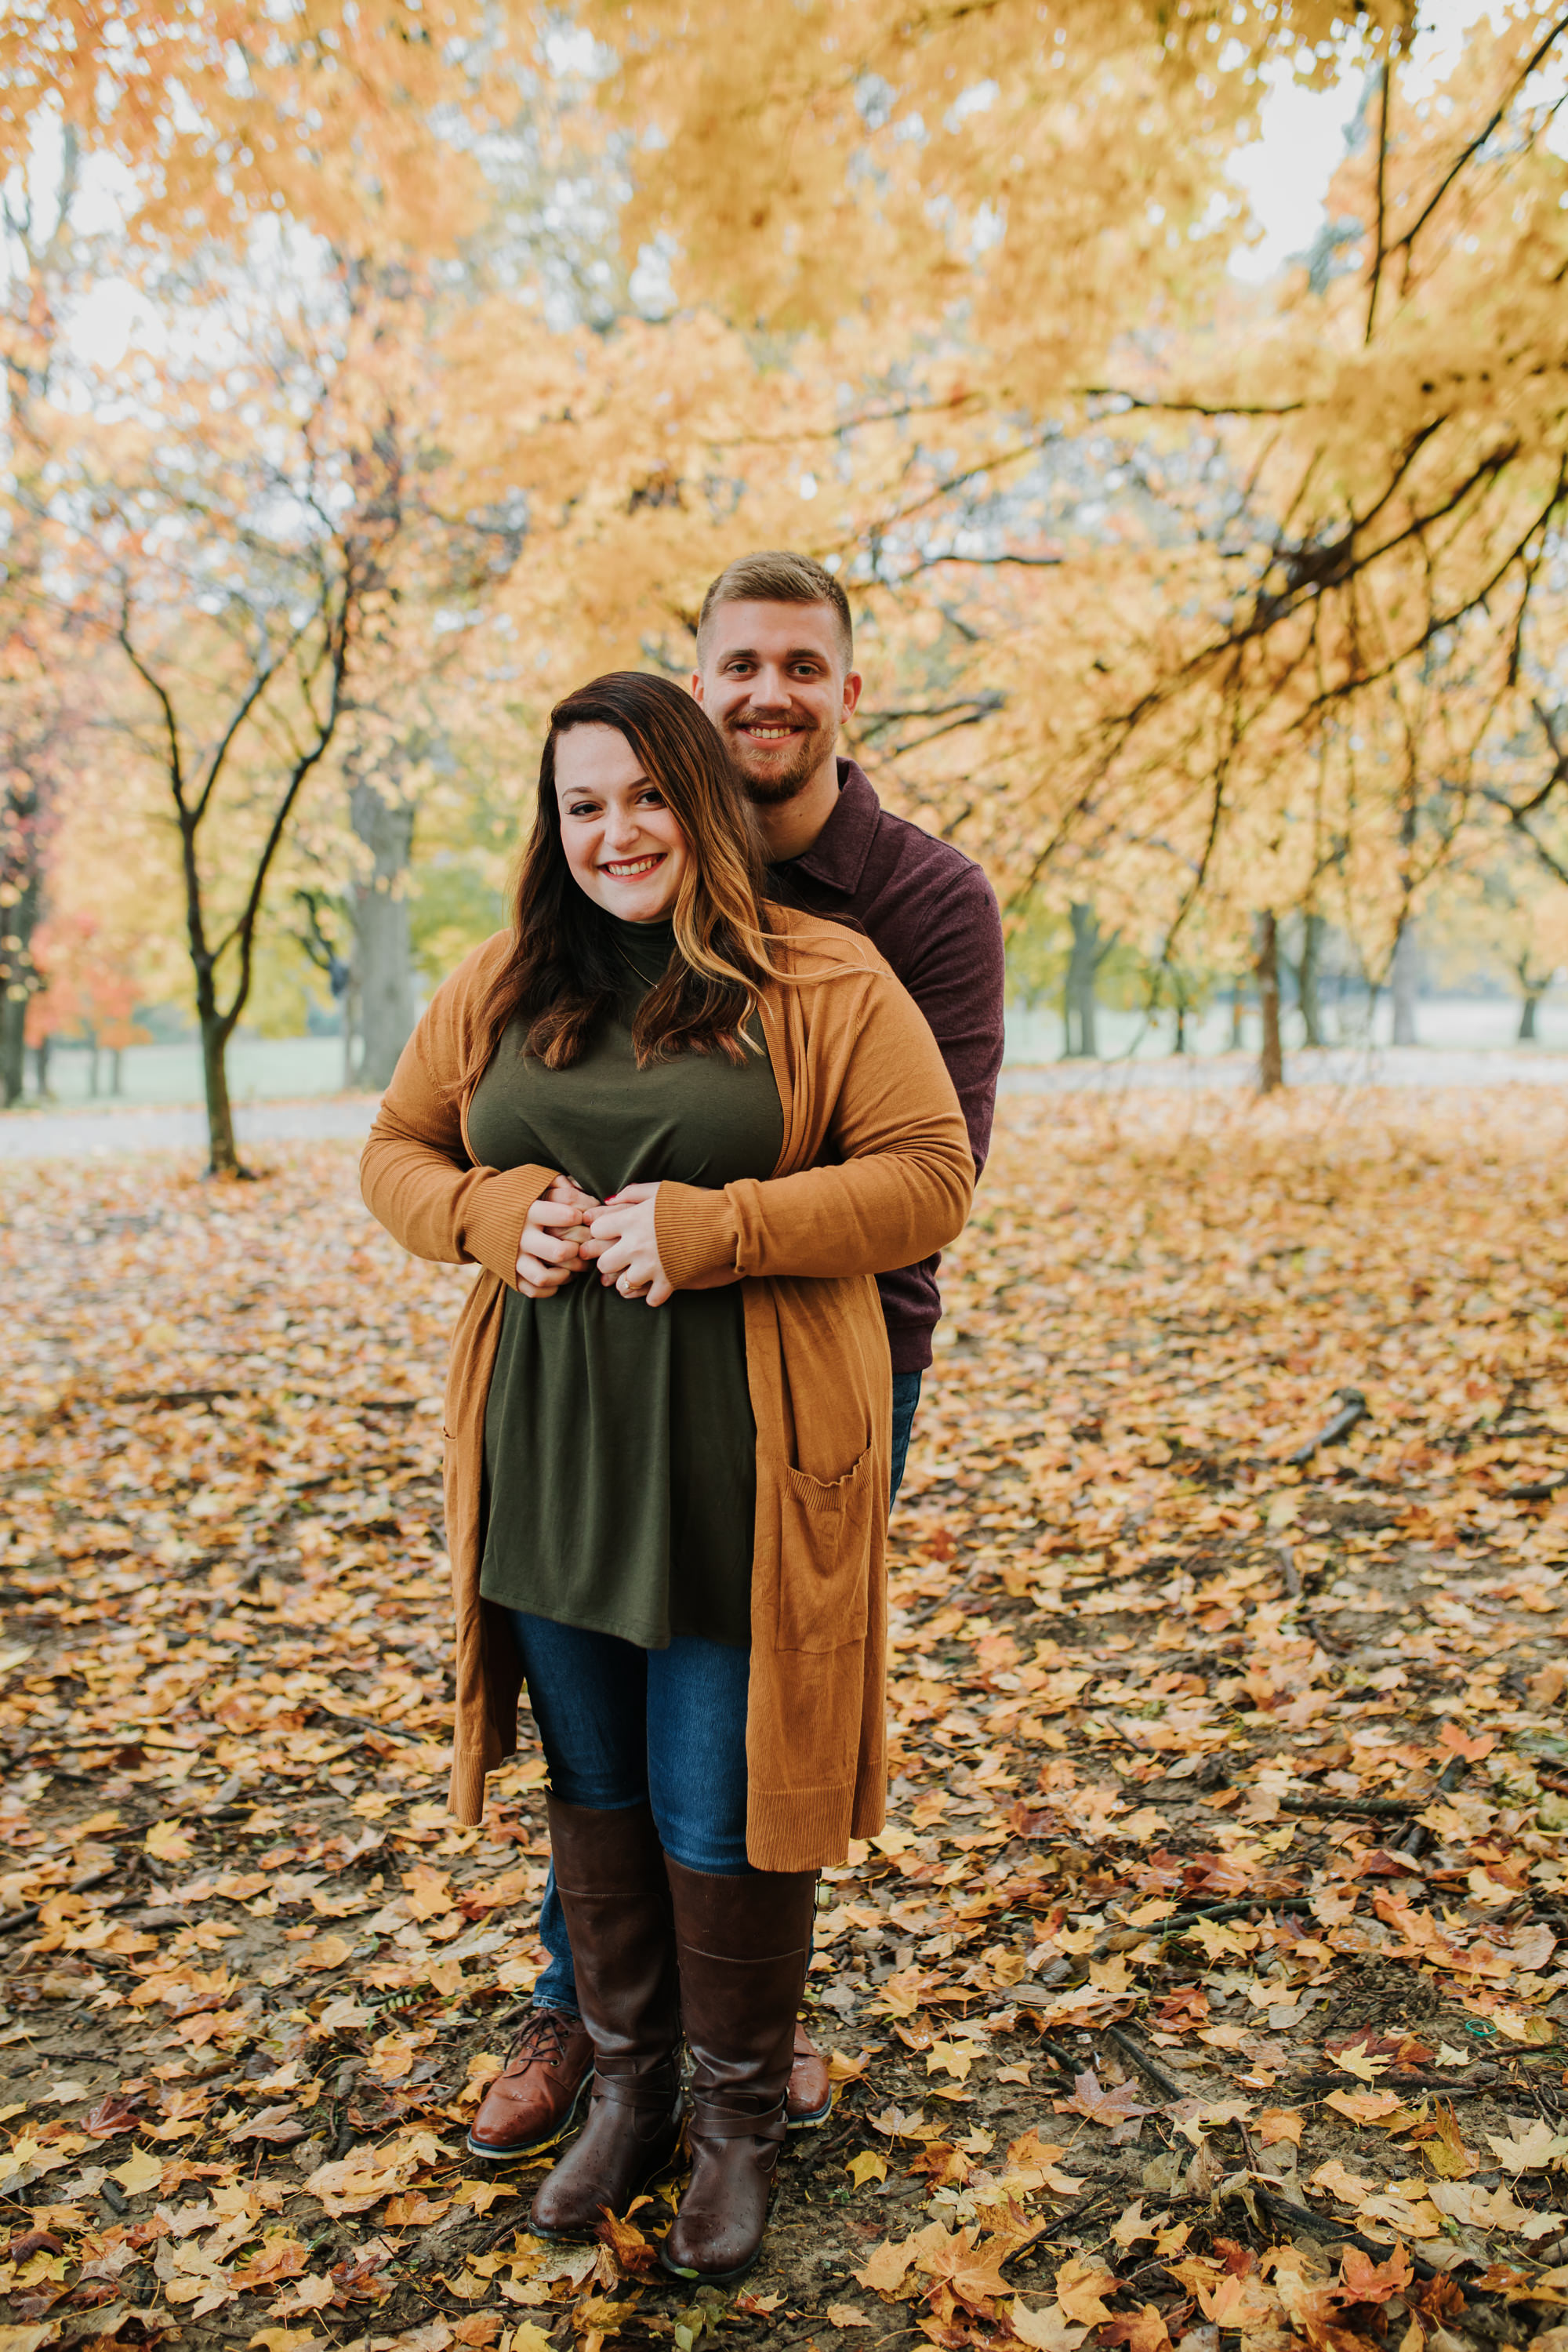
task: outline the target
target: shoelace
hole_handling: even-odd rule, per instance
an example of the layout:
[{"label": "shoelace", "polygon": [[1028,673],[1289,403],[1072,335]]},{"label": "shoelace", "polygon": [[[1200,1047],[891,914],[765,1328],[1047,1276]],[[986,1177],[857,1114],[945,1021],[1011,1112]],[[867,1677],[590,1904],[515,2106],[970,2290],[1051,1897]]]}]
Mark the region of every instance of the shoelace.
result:
[{"label": "shoelace", "polygon": [[549,2065],[563,2054],[576,2021],[564,2012],[552,2008],[534,2009],[514,2040],[508,2060],[508,2071],[524,2063],[537,2062]]}]

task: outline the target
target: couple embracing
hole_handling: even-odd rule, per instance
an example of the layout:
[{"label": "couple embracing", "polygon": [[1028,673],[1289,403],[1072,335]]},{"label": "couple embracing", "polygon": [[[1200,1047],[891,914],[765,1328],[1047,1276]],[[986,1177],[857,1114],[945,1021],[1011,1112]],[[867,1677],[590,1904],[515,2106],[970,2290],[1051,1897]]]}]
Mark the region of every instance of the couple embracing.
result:
[{"label": "couple embracing", "polygon": [[889,813],[837,741],[861,690],[843,587],[805,556],[742,557],[707,592],[690,690],[627,671],[593,680],[553,709],[510,929],[476,950],[431,1000],[383,1101],[361,1171],[371,1211],[413,1253],[480,1268],[453,1337],[445,1418],[447,1507],[457,1624],[454,1814],[479,1821],[487,1774],[513,1751],[524,1689],[545,1753],[552,1867],[539,1932],[551,1957],[507,2063],[477,2113],[468,2145],[483,2159],[535,2158],[587,2116],[533,2198],[530,2227],[545,2237],[591,2237],[676,2156],[685,2109],[680,2046],[690,2052],[689,2176],[659,2258],[679,2278],[728,2284],[756,2259],[786,2131],[826,2116],[828,2074],[798,2020],[811,1953],[816,1874],[884,1822],[884,1539],[938,1315],[937,1254],[960,1233],[987,1145],[1002,1044],[1002,940],[994,898],[976,866]]}]

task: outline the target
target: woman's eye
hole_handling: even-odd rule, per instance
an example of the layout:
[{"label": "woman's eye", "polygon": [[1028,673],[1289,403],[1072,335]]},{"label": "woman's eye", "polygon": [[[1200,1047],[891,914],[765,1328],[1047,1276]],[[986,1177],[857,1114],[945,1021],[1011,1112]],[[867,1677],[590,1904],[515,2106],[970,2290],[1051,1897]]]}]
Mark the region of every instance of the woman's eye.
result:
[{"label": "woman's eye", "polygon": [[567,814],[575,818],[592,817],[596,812],[595,804],[588,803],[579,803],[569,805]]}]

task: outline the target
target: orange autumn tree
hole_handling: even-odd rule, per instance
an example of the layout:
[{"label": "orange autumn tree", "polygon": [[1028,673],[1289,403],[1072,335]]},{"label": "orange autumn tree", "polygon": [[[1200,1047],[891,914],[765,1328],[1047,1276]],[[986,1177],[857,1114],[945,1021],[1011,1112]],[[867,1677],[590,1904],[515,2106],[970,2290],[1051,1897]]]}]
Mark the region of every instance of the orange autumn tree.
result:
[{"label": "orange autumn tree", "polygon": [[[68,150],[121,167],[126,234],[118,266],[135,269],[162,321],[162,358],[138,352],[113,383],[88,387],[93,424],[54,412],[55,488],[47,520],[67,572],[66,609],[119,652],[135,686],[123,715],[172,794],[216,1173],[237,1171],[224,1053],[249,994],[258,921],[305,791],[348,712],[354,653],[376,638],[370,614],[398,593],[383,562],[388,541],[431,519],[397,489],[428,453],[428,417],[408,414],[404,361],[424,334],[414,262],[451,251],[480,224],[489,187],[474,152],[478,135],[510,126],[522,103],[516,71],[489,17],[447,11],[439,41],[410,6],[184,9],[132,5],[109,10],[16,11],[0,29],[0,65],[13,96],[0,131],[0,169],[17,166],[58,129]],[[239,317],[282,263],[276,317]],[[413,277],[416,315],[388,330],[389,301]]]},{"label": "orange autumn tree", "polygon": [[45,1055],[55,1039],[79,1039],[88,1049],[88,1094],[94,1097],[100,1092],[100,1053],[110,1055],[110,1092],[120,1093],[121,1053],[126,1045],[146,1042],[149,1033],[134,1018],[140,992],[136,942],[112,935],[94,913],[81,909],[46,920],[36,936],[36,952],[43,985],[28,1005],[26,1043]]},{"label": "orange autumn tree", "polygon": [[[1449,821],[1482,742],[1506,730],[1524,614],[1548,584],[1542,557],[1560,513],[1564,438],[1556,408],[1563,164],[1545,142],[1564,28],[1552,11],[1523,5],[1472,29],[1462,67],[1436,92],[1409,82],[1409,11],[1363,12],[1363,53],[1375,71],[1366,140],[1330,193],[1331,215],[1360,223],[1356,237],[1274,296],[1242,295],[1218,275],[1239,219],[1211,210],[1227,152],[1250,122],[1260,62],[1314,44],[1309,70],[1326,74],[1345,45],[1329,13],[1058,8],[1042,41],[1035,11],[923,16],[821,7],[776,22],[760,8],[722,28],[654,5],[590,17],[616,55],[604,102],[642,127],[626,246],[663,268],[690,349],[709,317],[768,353],[773,410],[717,403],[707,425],[678,392],[665,408],[660,463],[649,463],[659,417],[645,410],[605,545],[648,551],[620,576],[656,588],[676,651],[703,559],[758,536],[752,474],[794,467],[802,483],[792,537],[846,566],[896,689],[865,709],[860,740],[905,802],[979,852],[1015,900],[1088,858],[1126,869],[1153,943],[1178,948],[1235,830],[1238,851],[1282,805],[1292,839],[1277,883],[1308,920],[1374,861],[1377,884],[1354,909],[1369,971],[1385,972],[1432,865],[1460,839]],[[1356,856],[1327,827],[1297,856],[1322,761],[1344,759],[1362,726],[1362,695],[1390,752],[1358,776]],[[746,485],[728,541],[703,509],[726,480]],[[1260,910],[1226,890],[1239,946]],[[819,370],[834,402],[797,425]]]}]

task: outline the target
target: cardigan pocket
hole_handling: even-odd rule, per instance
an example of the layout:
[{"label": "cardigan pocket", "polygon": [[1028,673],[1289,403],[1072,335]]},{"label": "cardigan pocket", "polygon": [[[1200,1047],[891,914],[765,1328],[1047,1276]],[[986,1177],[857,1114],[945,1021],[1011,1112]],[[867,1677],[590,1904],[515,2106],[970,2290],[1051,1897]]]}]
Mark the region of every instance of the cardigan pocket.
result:
[{"label": "cardigan pocket", "polygon": [[777,1646],[781,1651],[827,1652],[865,1639],[868,1626],[868,1552],[875,1468],[869,1445],[837,1480],[827,1484],[786,1464],[780,1494],[781,1549],[778,1595]]}]

